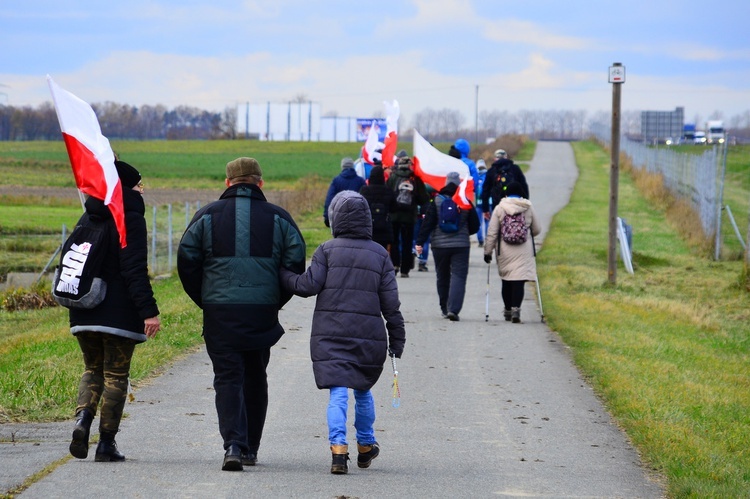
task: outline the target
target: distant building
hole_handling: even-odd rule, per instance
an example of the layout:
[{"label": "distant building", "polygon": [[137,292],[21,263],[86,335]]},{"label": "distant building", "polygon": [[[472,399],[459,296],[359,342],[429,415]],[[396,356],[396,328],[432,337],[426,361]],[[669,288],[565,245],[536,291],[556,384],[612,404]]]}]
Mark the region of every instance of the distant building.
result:
[{"label": "distant building", "polygon": [[662,142],[669,138],[675,141],[679,139],[683,136],[684,128],[684,107],[678,107],[673,111],[642,111],[641,116],[641,135],[646,142],[653,143],[657,143]]}]

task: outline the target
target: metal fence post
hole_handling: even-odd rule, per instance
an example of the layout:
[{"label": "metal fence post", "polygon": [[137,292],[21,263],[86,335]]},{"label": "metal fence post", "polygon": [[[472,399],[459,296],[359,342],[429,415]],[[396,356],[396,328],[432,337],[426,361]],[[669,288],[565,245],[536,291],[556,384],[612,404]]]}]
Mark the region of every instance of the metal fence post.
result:
[{"label": "metal fence post", "polygon": [[171,202],[168,206],[168,230],[167,228],[168,236],[168,272],[172,272],[173,252],[173,234],[172,211],[172,205]]},{"label": "metal fence post", "polygon": [[154,204],[152,211],[153,215],[152,220],[152,245],[151,252],[152,250],[151,261],[152,261],[151,270],[153,274],[157,274],[157,260],[156,256],[157,240],[157,208]]}]

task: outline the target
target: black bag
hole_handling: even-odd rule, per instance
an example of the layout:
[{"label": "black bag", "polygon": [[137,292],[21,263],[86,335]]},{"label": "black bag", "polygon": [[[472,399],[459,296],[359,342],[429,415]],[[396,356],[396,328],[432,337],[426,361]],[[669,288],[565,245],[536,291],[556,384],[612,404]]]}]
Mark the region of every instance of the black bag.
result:
[{"label": "black bag", "polygon": [[52,285],[52,295],[57,303],[68,308],[88,309],[93,308],[100,304],[106,296],[107,284],[101,277],[101,273],[106,254],[108,250],[108,228],[106,222],[93,225],[77,225],[63,245],[61,254],[60,263],[56,268]]},{"label": "black bag", "polygon": [[371,203],[370,208],[371,212],[373,233],[381,233],[391,231],[392,229],[389,211],[387,206],[382,203]]}]

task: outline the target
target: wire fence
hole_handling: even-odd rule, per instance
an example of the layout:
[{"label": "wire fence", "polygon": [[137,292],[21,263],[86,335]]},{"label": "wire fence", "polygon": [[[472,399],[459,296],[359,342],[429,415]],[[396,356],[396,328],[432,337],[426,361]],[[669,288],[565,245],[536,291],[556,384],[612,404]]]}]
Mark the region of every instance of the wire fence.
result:
[{"label": "wire fence", "polygon": [[[723,177],[721,169],[723,148],[715,147],[708,148],[702,155],[680,153],[665,147],[654,147],[622,137],[620,143],[620,151],[629,157],[634,168],[662,175],[665,187],[675,196],[688,201],[699,216],[702,228],[707,237],[714,237],[720,229],[722,201],[721,197]],[[591,127],[598,141],[609,147],[611,140],[611,129],[606,126]]]},{"label": "wire fence", "polygon": [[[194,201],[178,202],[165,202],[164,197],[173,197],[174,194],[162,196],[159,192],[149,193],[151,203],[147,202],[145,215],[148,229],[148,263],[150,275],[155,276],[170,274],[175,270],[177,263],[176,255],[181,237],[196,211],[209,202],[218,198],[217,192],[187,193]],[[72,224],[67,226],[63,224],[60,231],[43,234],[4,234],[0,240],[0,290],[12,287],[28,287],[52,273],[60,258],[59,251],[67,236],[73,228]],[[307,212],[321,210],[326,190],[312,182],[307,182],[299,188],[277,191],[265,191],[264,195],[268,201],[285,209],[294,217]]]},{"label": "wire fence", "polygon": [[[145,211],[148,226],[149,272],[152,276],[170,274],[176,267],[176,254],[181,237],[194,214],[201,206],[201,201],[176,204],[153,205]],[[42,279],[45,275],[49,276],[59,262],[62,245],[73,228],[63,224],[58,234],[35,234],[7,235],[3,236],[3,246],[11,251],[23,256],[23,260],[15,262],[5,262],[8,265],[19,269],[10,273],[20,280],[22,274],[26,275],[19,284],[26,285]]]},{"label": "wire fence", "polygon": [[178,204],[155,205],[151,207],[151,218],[149,226],[149,270],[152,275],[170,274],[176,266],[176,254],[179,242],[193,215],[201,206],[201,201]]}]

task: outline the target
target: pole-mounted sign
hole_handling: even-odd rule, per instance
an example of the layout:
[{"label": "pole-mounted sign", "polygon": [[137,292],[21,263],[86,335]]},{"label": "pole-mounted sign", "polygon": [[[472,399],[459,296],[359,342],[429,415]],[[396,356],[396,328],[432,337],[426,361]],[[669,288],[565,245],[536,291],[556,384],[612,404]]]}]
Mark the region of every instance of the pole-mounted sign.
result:
[{"label": "pole-mounted sign", "polygon": [[614,65],[609,67],[609,83],[625,83],[625,68],[619,63],[614,63]]},{"label": "pole-mounted sign", "polygon": [[621,63],[614,63],[609,69],[609,82],[613,84],[611,140],[610,198],[609,209],[609,233],[608,256],[608,279],[610,284],[616,285],[616,267],[617,261],[616,248],[618,208],[619,168],[620,126],[621,88],[625,80],[625,69]]}]

